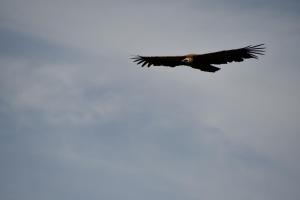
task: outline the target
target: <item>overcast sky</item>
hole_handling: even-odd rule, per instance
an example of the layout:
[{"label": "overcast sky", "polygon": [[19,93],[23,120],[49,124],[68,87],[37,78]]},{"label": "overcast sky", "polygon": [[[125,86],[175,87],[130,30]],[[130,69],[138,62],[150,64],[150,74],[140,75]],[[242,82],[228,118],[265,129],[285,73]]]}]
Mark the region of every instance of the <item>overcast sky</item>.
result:
[{"label": "overcast sky", "polygon": [[[224,1],[196,0],[167,1],[157,0],[104,1],[98,0],[1,0],[0,5],[0,198],[4,200],[73,200],[90,199],[113,200],[220,200],[300,200],[300,68],[299,64],[300,28],[300,3],[296,0],[247,0],[243,1],[233,0]],[[174,68],[155,67],[149,68],[139,68],[128,58],[132,55],[178,55],[190,53],[202,53],[241,47],[265,43],[267,48],[265,56],[240,63],[223,65],[221,70],[213,74],[182,66]]]}]

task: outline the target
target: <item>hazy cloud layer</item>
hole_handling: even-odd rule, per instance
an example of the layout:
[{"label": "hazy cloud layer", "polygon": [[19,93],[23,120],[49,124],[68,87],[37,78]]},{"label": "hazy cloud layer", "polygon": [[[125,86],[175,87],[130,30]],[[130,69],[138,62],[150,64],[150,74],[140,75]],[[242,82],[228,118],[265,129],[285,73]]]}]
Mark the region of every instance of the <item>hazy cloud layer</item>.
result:
[{"label": "hazy cloud layer", "polygon": [[[216,199],[299,199],[300,169],[299,155],[300,111],[298,48],[300,44],[299,1],[226,1],[227,3],[215,1],[43,1],[32,0],[26,1],[10,0],[0,2],[0,138],[0,189],[1,199]],[[217,74],[204,73],[187,67],[140,69],[128,59],[133,54],[152,55],[181,54],[193,52],[198,53],[239,47],[264,42],[268,51],[261,59],[227,65]]]}]

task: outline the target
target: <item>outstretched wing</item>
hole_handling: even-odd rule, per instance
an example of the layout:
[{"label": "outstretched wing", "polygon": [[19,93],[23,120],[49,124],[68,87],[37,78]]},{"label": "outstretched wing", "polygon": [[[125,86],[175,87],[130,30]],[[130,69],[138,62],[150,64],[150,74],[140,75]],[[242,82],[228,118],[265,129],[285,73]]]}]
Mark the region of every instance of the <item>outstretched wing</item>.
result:
[{"label": "outstretched wing", "polygon": [[174,67],[179,65],[183,65],[184,63],[181,61],[186,57],[182,56],[169,56],[161,57],[157,56],[149,57],[141,56],[137,55],[137,56],[130,58],[139,65],[140,63],[143,68],[146,64],[149,68],[151,65],[158,66],[167,66]]},{"label": "outstretched wing", "polygon": [[241,62],[245,59],[253,58],[258,59],[258,55],[264,55],[264,48],[265,50],[264,44],[260,44],[258,45],[252,46],[248,46],[243,48],[228,50],[210,53],[206,54],[196,55],[194,56],[194,60],[195,64],[201,64],[199,65],[208,64],[226,64],[230,62]]}]

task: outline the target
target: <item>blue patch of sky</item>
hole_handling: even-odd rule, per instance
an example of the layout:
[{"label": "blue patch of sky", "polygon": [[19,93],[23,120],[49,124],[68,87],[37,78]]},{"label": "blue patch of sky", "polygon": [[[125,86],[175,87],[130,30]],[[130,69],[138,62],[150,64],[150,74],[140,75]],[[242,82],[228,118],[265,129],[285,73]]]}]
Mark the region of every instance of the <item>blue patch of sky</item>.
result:
[{"label": "blue patch of sky", "polygon": [[24,58],[34,60],[45,60],[50,61],[54,63],[56,62],[60,62],[64,61],[71,62],[75,61],[83,57],[83,54],[77,49],[65,47],[43,39],[26,33],[8,29],[0,28],[0,56],[12,57],[17,58]]},{"label": "blue patch of sky", "polygon": [[267,11],[278,12],[278,14],[282,15],[283,14],[292,14],[299,15],[300,3],[300,1],[296,0],[289,0],[285,1],[275,0],[242,0],[244,1],[236,0],[230,0],[226,1],[220,0],[208,1],[202,2],[204,1],[193,0],[191,4],[193,5],[193,9],[199,9],[201,10],[203,8],[216,11],[221,10],[228,10],[249,11],[256,11],[261,10],[265,12]]}]

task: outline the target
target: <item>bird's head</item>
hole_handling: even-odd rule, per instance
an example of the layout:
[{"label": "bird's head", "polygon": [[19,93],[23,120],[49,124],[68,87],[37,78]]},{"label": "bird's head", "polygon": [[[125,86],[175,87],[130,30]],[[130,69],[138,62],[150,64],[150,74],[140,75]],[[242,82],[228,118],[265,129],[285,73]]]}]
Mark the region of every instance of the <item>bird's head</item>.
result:
[{"label": "bird's head", "polygon": [[185,64],[187,64],[187,65],[192,63],[193,62],[193,58],[191,57],[186,57],[181,61]]}]

